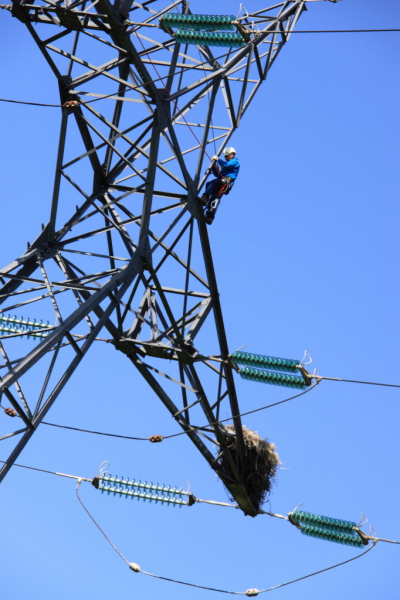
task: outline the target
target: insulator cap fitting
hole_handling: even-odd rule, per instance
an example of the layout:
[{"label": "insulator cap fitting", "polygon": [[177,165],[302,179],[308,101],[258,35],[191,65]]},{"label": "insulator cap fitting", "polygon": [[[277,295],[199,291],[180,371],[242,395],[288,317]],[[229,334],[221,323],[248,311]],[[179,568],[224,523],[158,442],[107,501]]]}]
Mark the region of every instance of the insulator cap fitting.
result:
[{"label": "insulator cap fitting", "polygon": [[7,407],[4,412],[9,416],[12,417],[16,417],[17,415],[17,411],[11,408]]},{"label": "insulator cap fitting", "polygon": [[251,588],[251,589],[246,590],[246,596],[251,597],[253,597],[258,596],[259,592],[259,590],[255,588]]},{"label": "insulator cap fitting", "polygon": [[195,504],[197,500],[195,496],[193,494],[189,494],[188,501],[188,506],[191,506]]},{"label": "insulator cap fitting", "polygon": [[135,563],[129,563],[129,567],[132,571],[136,572],[140,572],[141,570],[141,569],[139,565]]},{"label": "insulator cap fitting", "polygon": [[149,438],[149,441],[153,443],[157,443],[162,442],[164,438],[163,437],[162,435],[154,435]]}]

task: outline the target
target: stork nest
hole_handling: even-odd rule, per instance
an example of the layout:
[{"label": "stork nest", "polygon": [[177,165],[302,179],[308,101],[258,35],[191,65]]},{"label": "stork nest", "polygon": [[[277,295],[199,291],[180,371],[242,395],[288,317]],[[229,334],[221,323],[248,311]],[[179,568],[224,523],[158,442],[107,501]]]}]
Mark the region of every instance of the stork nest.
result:
[{"label": "stork nest", "polygon": [[[269,442],[267,439],[262,439],[255,431],[242,427],[244,442],[244,459],[240,469],[240,475],[245,489],[249,498],[258,512],[271,490],[276,478],[276,473],[278,468],[281,463],[274,444]],[[227,448],[234,462],[236,463],[237,442],[235,433],[235,428],[232,424],[224,427],[221,431],[224,437]],[[230,471],[229,463],[224,453],[219,461],[223,469],[229,473]],[[224,435],[225,432],[231,435]],[[230,499],[234,502],[234,497]]]}]

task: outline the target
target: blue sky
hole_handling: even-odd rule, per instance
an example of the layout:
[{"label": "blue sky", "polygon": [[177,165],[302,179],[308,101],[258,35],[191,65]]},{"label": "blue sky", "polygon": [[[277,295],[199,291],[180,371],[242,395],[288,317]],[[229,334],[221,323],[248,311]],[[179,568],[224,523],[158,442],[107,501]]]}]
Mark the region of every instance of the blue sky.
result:
[{"label": "blue sky", "polygon": [[[243,166],[232,194],[224,199],[215,222],[209,230],[230,350],[246,344],[249,352],[301,359],[307,348],[320,375],[400,384],[398,295],[399,217],[399,96],[398,73],[399,33],[292,35],[231,141]],[[243,423],[275,443],[283,464],[266,510],[286,514],[301,502],[309,512],[358,521],[363,511],[380,537],[400,540],[398,458],[399,389],[325,381],[300,399],[245,417]],[[207,586],[237,591],[277,585],[354,557],[358,550],[307,538],[285,522],[261,516],[252,519],[235,510],[202,505],[174,509],[103,496],[87,484],[81,484],[81,498],[122,553],[146,571]],[[218,598],[217,593],[188,588],[132,573],[101,536],[76,500],[73,481],[14,467],[1,486],[2,543],[1,554],[3,595],[8,600],[123,596],[183,599]],[[110,461],[112,474],[186,487],[189,480],[192,492],[200,498],[227,501],[224,488],[191,443],[183,436],[155,445],[61,430],[41,425],[17,462],[50,470],[93,478],[103,460]],[[48,219],[56,157],[60,117],[58,109],[0,103],[2,186],[0,253],[3,266],[24,252]],[[124,356],[106,344],[95,345],[47,416],[46,421],[129,436],[169,435],[179,429]],[[278,600],[364,597],[394,599],[398,588],[398,546],[380,543],[367,556],[348,565],[273,592]],[[0,11],[0,36],[4,59],[0,65],[3,98],[50,103],[58,103],[57,84],[26,28],[6,11]],[[400,27],[400,9],[396,0],[345,0],[337,4],[314,2],[300,19],[298,29],[372,29]],[[244,412],[287,398],[291,392],[236,379],[240,408]],[[219,3],[192,1],[191,11],[228,14],[240,8],[226,0]],[[5,460],[12,445],[2,440],[0,459]],[[245,7],[255,12],[268,4],[254,0]],[[1,435],[10,426],[0,414]]]}]

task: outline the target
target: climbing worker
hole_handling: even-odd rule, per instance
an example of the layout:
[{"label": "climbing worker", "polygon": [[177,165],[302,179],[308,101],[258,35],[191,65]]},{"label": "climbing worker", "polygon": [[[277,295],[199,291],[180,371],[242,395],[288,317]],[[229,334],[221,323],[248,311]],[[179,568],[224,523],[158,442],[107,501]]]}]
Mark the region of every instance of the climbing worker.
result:
[{"label": "climbing worker", "polygon": [[224,160],[220,159],[216,155],[212,159],[211,171],[217,178],[207,183],[205,192],[200,200],[205,207],[205,219],[207,224],[211,224],[214,218],[222,195],[229,193],[239,172],[240,164],[236,157],[236,150],[232,147],[226,147],[223,151]]}]

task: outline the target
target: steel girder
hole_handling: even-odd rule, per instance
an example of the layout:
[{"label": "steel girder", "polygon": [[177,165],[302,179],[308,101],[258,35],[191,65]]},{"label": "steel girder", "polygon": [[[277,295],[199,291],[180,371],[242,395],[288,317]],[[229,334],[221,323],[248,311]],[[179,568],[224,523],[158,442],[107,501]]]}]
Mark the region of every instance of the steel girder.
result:
[{"label": "steel girder", "polygon": [[[203,174],[206,147],[218,143],[219,151],[227,144],[306,6],[303,0],[285,1],[242,19],[242,24],[258,23],[259,31],[242,49],[219,49],[217,57],[213,48],[182,45],[155,26],[163,12],[176,9],[189,13],[189,3],[181,0],[169,4],[153,0],[143,2],[98,0],[94,5],[81,1],[58,3],[42,1],[34,4],[13,0],[12,12],[29,30],[57,79],[60,91],[61,127],[49,221],[28,251],[0,271],[0,316],[33,305],[37,318],[55,320],[55,325],[40,330],[48,335],[26,354],[25,331],[0,336],[0,399],[7,398],[25,426],[2,435],[1,440],[16,436],[17,443],[0,473],[2,480],[99,334],[108,331],[110,341],[130,360],[215,471],[246,514],[256,514],[240,475],[244,448],[239,406],[236,394],[212,254],[203,214],[196,199],[208,176]],[[234,426],[238,451],[235,463],[226,448],[223,428],[218,422],[221,404],[226,397]],[[34,392],[29,375],[32,371],[42,384]],[[230,463],[229,470],[221,468],[220,457],[225,453]],[[210,385],[210,376],[216,377],[218,392]],[[217,445],[217,457],[209,448]]]}]

